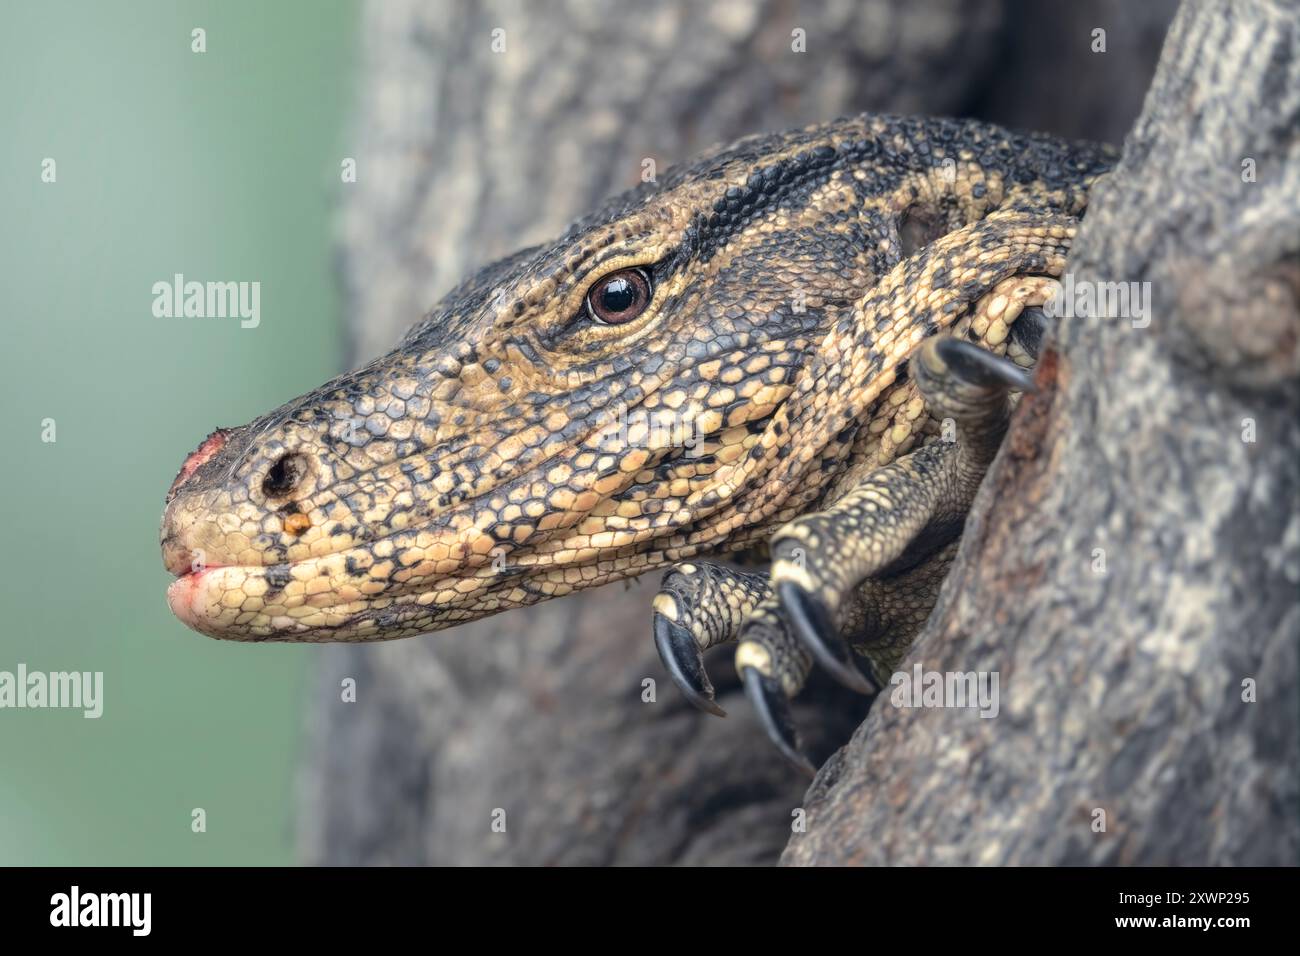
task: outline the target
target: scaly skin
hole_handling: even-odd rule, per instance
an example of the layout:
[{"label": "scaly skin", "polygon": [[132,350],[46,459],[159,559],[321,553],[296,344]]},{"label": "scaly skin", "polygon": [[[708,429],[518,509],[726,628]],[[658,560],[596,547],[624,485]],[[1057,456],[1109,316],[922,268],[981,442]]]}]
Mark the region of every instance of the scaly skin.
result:
[{"label": "scaly skin", "polygon": [[[936,428],[905,368],[919,342],[962,321],[968,337],[1000,353],[1008,347],[1008,324],[989,312],[992,289],[1020,277],[1059,275],[1090,185],[1114,160],[1106,148],[1014,134],[975,122],[864,116],[788,133],[748,138],[608,202],[557,240],[490,265],[450,294],[387,355],[241,427],[217,431],[189,458],[168,494],[162,525],[163,564],[180,578],[168,590],[169,605],[186,624],[213,637],[253,641],[369,641],[416,635],[642,573],[709,552],[733,552],[763,544],[785,523],[840,500],[874,470],[929,441]],[[623,324],[601,324],[584,303],[601,277],[631,267],[648,273],[653,288],[645,312]]]}]

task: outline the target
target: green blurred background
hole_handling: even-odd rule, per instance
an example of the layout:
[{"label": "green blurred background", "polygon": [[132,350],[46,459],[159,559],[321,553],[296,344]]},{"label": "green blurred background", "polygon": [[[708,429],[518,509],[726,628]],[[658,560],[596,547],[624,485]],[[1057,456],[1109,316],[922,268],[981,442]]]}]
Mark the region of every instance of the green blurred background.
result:
[{"label": "green blurred background", "polygon": [[[355,65],[356,4],[347,2],[60,2],[5,0],[0,17],[0,295],[4,542],[0,552],[0,669],[104,671],[104,715],[96,721],[71,710],[0,710],[0,864],[269,864],[293,862],[292,798],[310,648],[221,644],[184,629],[166,608],[157,534],[164,494],[181,461],[213,427],[241,423],[316,385],[340,369],[343,336],[337,283],[330,269],[332,212],[338,199]],[[237,319],[154,318],[151,285],[178,272],[198,281],[261,281],[261,325],[244,330]],[[207,53],[190,52],[193,28],[206,28]],[[56,419],[57,442],[41,442],[41,421]],[[191,832],[191,811],[206,810],[207,833]],[[57,161],[57,183],[41,182],[42,161]]]}]

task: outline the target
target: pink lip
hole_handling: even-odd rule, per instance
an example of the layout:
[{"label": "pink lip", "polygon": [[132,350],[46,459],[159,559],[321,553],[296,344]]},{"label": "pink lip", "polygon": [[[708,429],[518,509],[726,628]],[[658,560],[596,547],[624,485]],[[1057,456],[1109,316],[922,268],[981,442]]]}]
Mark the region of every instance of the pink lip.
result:
[{"label": "pink lip", "polygon": [[200,617],[199,609],[195,607],[195,598],[200,596],[199,590],[194,586],[199,575],[188,573],[179,577],[168,586],[166,594],[169,607],[175,616],[190,627],[195,627]]},{"label": "pink lip", "polygon": [[201,630],[200,624],[203,619],[204,600],[201,584],[204,574],[220,568],[224,565],[207,565],[196,570],[188,570],[180,574],[167,588],[166,595],[169,607],[174,615],[192,629]]}]

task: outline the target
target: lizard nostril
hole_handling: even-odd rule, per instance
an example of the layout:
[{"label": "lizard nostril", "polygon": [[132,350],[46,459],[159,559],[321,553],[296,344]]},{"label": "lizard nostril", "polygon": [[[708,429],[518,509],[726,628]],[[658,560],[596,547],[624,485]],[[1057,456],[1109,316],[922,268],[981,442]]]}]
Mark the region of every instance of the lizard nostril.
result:
[{"label": "lizard nostril", "polygon": [[262,491],[269,498],[283,497],[293,491],[301,481],[306,472],[306,465],[301,454],[287,454],[280,457],[269,469],[262,482]]}]

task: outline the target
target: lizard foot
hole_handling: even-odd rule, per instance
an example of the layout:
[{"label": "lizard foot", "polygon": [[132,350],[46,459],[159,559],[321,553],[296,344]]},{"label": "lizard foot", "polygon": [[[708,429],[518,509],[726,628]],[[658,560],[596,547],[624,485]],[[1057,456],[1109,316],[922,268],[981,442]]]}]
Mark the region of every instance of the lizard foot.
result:
[{"label": "lizard foot", "polygon": [[704,668],[703,651],[734,640],[745,617],[771,592],[765,575],[746,572],[707,562],[687,562],[675,566],[665,576],[653,603],[653,634],[659,655],[670,676],[686,698],[699,709],[724,717],[726,712],[716,703],[713,687]]},{"label": "lizard foot", "polygon": [[707,713],[726,716],[717,702],[702,658],[705,649],[738,641],[735,660],[743,688],[768,736],[790,762],[811,775],[814,766],[802,752],[788,701],[800,690],[811,669],[811,659],[789,633],[765,573],[752,573],[709,562],[680,563],[666,575],[653,602],[653,630],[657,650],[669,674],[688,701]]}]

